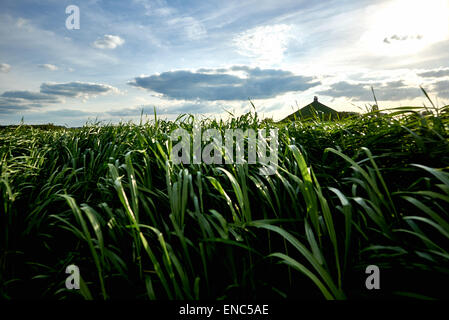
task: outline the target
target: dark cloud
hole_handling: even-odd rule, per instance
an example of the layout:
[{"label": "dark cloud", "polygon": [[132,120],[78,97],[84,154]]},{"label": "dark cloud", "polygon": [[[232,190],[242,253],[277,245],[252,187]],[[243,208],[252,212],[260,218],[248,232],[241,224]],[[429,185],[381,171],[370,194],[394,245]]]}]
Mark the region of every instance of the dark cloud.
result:
[{"label": "dark cloud", "polygon": [[373,87],[377,100],[382,100],[397,101],[405,99],[412,99],[421,96],[422,92],[419,88],[409,87],[401,80],[398,81],[394,81],[383,83],[369,83],[365,82],[355,83],[351,83],[344,81],[335,83],[330,86],[331,88],[327,90],[316,92],[319,94],[334,97],[334,98],[341,97],[351,98],[358,101],[374,101],[373,95],[371,90],[371,86]]},{"label": "dark cloud", "polygon": [[105,94],[119,90],[111,86],[103,84],[90,83],[78,82],[71,82],[69,83],[43,83],[40,88],[40,92],[46,94],[62,96],[69,97],[76,97],[94,95]]},{"label": "dark cloud", "polygon": [[18,111],[25,110],[29,109],[29,107],[25,105],[21,105],[16,103],[11,103],[7,101],[0,99],[0,114],[7,114],[14,113]]},{"label": "dark cloud", "polygon": [[10,101],[26,100],[29,101],[36,101],[48,103],[56,103],[61,102],[59,98],[51,95],[45,94],[39,92],[23,91],[5,91],[0,97],[5,98],[6,98]]},{"label": "dark cloud", "polygon": [[202,73],[224,73],[228,71],[228,69],[222,68],[215,69],[205,68],[200,68],[202,69],[198,69],[197,72]]},{"label": "dark cloud", "polygon": [[418,73],[419,76],[424,77],[432,77],[437,78],[447,76],[449,76],[449,69],[440,69],[438,70],[432,70],[420,73]]},{"label": "dark cloud", "polygon": [[[304,91],[312,87],[319,85],[319,81],[313,82],[314,78],[295,75],[289,71],[270,69],[251,68],[243,66],[236,66],[228,70],[222,69],[201,69],[195,72],[187,71],[182,71],[165,72],[159,75],[137,77],[128,84],[162,94],[168,98],[177,99],[194,100],[198,99],[211,101],[218,100],[245,100],[249,98],[256,99],[260,99],[271,98],[287,92],[298,91]],[[232,71],[244,71],[247,77],[241,77],[231,74],[224,73]]]},{"label": "dark cloud", "polygon": [[61,100],[57,97],[36,92],[26,91],[7,91],[0,95],[0,113],[4,114],[27,110],[34,108],[40,108],[44,106],[44,104],[49,104],[61,102]]},{"label": "dark cloud", "polygon": [[84,98],[101,94],[107,94],[113,92],[118,92],[118,90],[111,86],[103,84],[76,82],[72,82],[70,83],[57,83],[53,84],[47,83],[43,83],[40,88],[40,92],[24,91],[6,91],[0,95],[0,108],[2,113],[14,113],[19,111],[30,110],[34,108],[41,108],[48,104],[63,103],[62,97],[71,97],[75,98],[80,97]]},{"label": "dark cloud", "polygon": [[445,98],[449,98],[449,80],[442,80],[444,81],[439,81],[433,84],[433,90],[437,93],[439,97]]},{"label": "dark cloud", "polygon": [[379,85],[383,87],[394,88],[402,88],[407,87],[403,80],[398,80],[396,81],[391,81],[384,84],[382,84],[376,83],[375,86],[379,86]]},{"label": "dark cloud", "polygon": [[419,34],[417,35],[402,35],[400,36],[396,34],[392,35],[392,36],[384,38],[383,42],[389,44],[390,44],[395,41],[399,41],[414,40],[420,40],[424,37],[423,36]]}]

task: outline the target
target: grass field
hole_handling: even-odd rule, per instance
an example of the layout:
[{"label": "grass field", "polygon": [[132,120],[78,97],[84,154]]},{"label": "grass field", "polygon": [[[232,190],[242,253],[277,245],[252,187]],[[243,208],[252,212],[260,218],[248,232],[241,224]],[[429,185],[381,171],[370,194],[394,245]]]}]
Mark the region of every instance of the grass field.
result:
[{"label": "grass field", "polygon": [[[279,128],[279,166],[275,175],[259,176],[258,165],[209,165],[203,164],[175,165],[169,160],[172,146],[168,139],[170,132],[180,126],[191,131],[195,117],[184,115],[172,122],[156,119],[140,124],[122,123],[118,125],[89,124],[77,129],[15,127],[0,129],[0,293],[3,298],[92,299],[128,298],[139,299],[302,299],[445,298],[449,284],[449,105],[424,115],[414,108],[398,108],[388,114],[368,113],[361,116],[332,122],[318,120],[277,124],[263,121],[253,112],[224,122],[204,119],[200,120],[202,128],[215,128],[222,131],[228,128],[254,129],[275,127]],[[72,263],[80,267],[81,290],[67,290],[65,268]],[[380,268],[381,290],[366,290],[367,265],[376,265]]]}]

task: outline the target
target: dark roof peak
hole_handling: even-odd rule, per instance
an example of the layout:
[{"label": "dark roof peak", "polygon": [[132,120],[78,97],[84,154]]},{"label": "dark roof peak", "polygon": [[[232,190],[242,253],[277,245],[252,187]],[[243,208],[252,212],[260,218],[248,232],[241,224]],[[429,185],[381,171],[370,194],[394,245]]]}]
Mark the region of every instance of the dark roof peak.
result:
[{"label": "dark roof peak", "polygon": [[294,120],[296,116],[296,118],[310,118],[316,116],[317,114],[321,116],[321,115],[325,115],[327,117],[336,117],[338,114],[338,112],[334,110],[319,102],[317,96],[314,96],[314,101],[297,111],[283,119],[282,121],[287,120]]}]

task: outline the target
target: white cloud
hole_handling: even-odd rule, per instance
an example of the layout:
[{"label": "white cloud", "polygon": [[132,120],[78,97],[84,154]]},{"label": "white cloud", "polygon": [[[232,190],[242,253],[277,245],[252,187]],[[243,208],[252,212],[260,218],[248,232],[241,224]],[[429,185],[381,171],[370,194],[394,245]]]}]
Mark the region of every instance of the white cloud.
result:
[{"label": "white cloud", "polygon": [[186,29],[186,33],[188,38],[193,40],[197,40],[202,38],[207,35],[207,31],[203,24],[192,18],[187,21]]},{"label": "white cloud", "polygon": [[37,65],[41,68],[46,69],[51,71],[55,71],[58,70],[58,67],[54,65],[50,64],[39,64],[41,65]]},{"label": "white cloud", "polygon": [[288,44],[293,37],[293,29],[292,25],[280,24],[274,25],[260,26],[246,31],[238,35],[234,38],[234,42],[237,47],[238,52],[243,55],[248,57],[255,58],[261,62],[279,62],[283,60],[284,54],[287,49]]},{"label": "white cloud", "polygon": [[11,66],[10,65],[5,63],[1,63],[0,66],[0,72],[4,73],[8,73],[11,69]]},{"label": "white cloud", "polygon": [[121,38],[119,36],[113,35],[107,35],[107,34],[103,36],[103,38],[97,40],[93,43],[94,47],[101,49],[114,49],[119,46],[123,45],[125,41]]},{"label": "white cloud", "polygon": [[132,2],[139,4],[143,6],[145,10],[145,15],[150,16],[154,16],[165,17],[171,15],[175,12],[175,9],[174,9],[170,7],[163,1],[157,0],[159,1],[139,0],[135,0]]},{"label": "white cloud", "polygon": [[[13,55],[15,60],[24,62],[36,60],[39,61],[50,61],[55,64],[60,65],[66,64],[76,67],[97,67],[107,65],[111,63],[116,63],[118,60],[102,51],[98,50],[93,47],[84,45],[84,41],[66,41],[63,36],[50,30],[43,28],[37,24],[27,20],[20,19],[18,23],[16,18],[4,13],[0,13],[0,51],[4,54]],[[21,67],[20,64],[14,65],[14,69]]]},{"label": "white cloud", "polygon": [[175,26],[180,29],[183,29],[188,39],[193,40],[197,40],[203,38],[207,33],[205,26],[200,22],[192,17],[176,17],[167,21],[167,24],[171,26]]},{"label": "white cloud", "polygon": [[30,29],[31,27],[28,20],[27,20],[23,18],[18,18],[16,22],[16,26],[19,28],[23,28]]}]

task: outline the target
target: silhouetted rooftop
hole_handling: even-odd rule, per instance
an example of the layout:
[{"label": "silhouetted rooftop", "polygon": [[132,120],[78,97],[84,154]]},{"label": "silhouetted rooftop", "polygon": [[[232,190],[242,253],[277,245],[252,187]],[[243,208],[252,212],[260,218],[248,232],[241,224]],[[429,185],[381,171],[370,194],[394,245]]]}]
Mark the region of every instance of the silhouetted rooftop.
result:
[{"label": "silhouetted rooftop", "polygon": [[325,118],[329,117],[330,118],[334,118],[338,115],[337,111],[319,102],[316,95],[313,102],[309,104],[297,111],[283,119],[282,121],[290,120],[291,121],[297,119],[301,119],[313,117],[316,115],[320,118],[324,115]]}]

